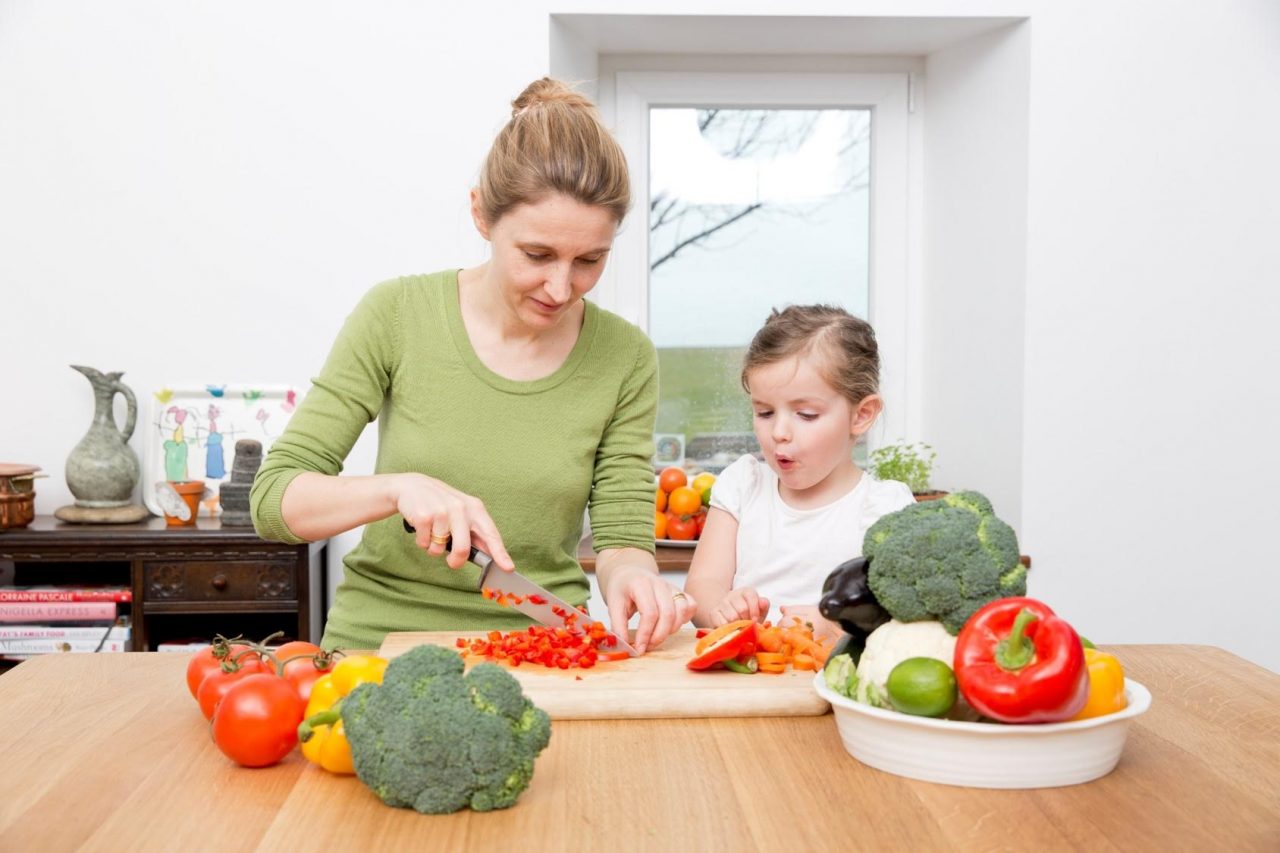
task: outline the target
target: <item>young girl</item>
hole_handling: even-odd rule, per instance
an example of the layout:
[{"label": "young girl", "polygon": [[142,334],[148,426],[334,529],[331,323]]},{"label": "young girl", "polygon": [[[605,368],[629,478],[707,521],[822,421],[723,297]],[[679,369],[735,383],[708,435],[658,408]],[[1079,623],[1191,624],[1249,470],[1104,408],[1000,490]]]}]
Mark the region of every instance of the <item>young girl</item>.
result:
[{"label": "young girl", "polygon": [[896,481],[879,481],[859,469],[853,459],[853,447],[881,413],[878,348],[871,325],[834,306],[811,305],[775,310],[754,338],[745,357],[741,380],[754,410],[754,428],[765,462],[747,454],[728,466],[713,485],[708,518],[690,567],[686,589],[698,602],[694,622],[708,628],[738,619],[764,620],[775,606],[788,622],[793,615],[813,624],[819,634],[838,635],[840,626],[822,619],[817,609],[823,581],[837,565],[861,553],[864,533],[879,518],[915,501],[908,487]]}]

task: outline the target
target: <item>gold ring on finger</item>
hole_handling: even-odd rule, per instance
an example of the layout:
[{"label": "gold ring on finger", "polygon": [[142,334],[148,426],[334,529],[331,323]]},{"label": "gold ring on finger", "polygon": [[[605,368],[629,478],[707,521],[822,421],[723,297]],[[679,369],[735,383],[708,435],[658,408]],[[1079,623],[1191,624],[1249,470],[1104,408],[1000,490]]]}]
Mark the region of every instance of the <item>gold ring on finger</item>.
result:
[{"label": "gold ring on finger", "polygon": [[432,544],[445,545],[449,539],[449,535],[443,535],[431,534],[430,540]]},{"label": "gold ring on finger", "polygon": [[680,591],[676,591],[672,596],[673,601],[686,600],[687,598],[684,592]]}]

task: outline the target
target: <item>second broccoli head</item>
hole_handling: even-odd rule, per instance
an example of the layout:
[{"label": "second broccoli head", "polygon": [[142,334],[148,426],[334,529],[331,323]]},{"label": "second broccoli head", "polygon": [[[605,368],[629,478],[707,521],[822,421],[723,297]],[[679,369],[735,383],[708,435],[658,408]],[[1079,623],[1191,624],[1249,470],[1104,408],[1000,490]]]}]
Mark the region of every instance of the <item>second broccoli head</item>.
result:
[{"label": "second broccoli head", "polygon": [[1021,564],[1017,537],[1010,526],[996,517],[990,501],[978,492],[966,491],[912,505],[878,519],[866,532],[862,553],[871,561],[866,581],[879,604],[901,623],[936,619],[954,636],[973,613],[990,600],[1026,594],[1026,570]]},{"label": "second broccoli head", "polygon": [[455,651],[423,644],[390,661],[382,684],[362,684],[344,701],[342,716],[357,776],[387,804],[433,814],[454,812],[466,807],[479,811],[510,807],[531,781],[536,757],[547,746],[550,736],[550,717],[525,697],[518,681],[501,667],[481,663],[465,674],[463,661]]}]

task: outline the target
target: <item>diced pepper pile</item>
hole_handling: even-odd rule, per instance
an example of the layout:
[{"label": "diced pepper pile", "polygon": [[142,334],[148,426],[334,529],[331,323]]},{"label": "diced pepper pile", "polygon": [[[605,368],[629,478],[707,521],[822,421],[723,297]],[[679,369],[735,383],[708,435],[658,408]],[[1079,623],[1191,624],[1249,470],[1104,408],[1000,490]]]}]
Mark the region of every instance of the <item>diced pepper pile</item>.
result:
[{"label": "diced pepper pile", "polygon": [[[564,621],[564,625],[555,627],[536,625],[525,629],[507,632],[491,630],[484,637],[456,639],[456,645],[464,656],[474,656],[516,667],[528,663],[566,670],[572,668],[589,669],[599,661],[619,660],[629,657],[626,652],[610,648],[617,643],[601,622],[579,623],[580,612],[553,607],[553,612]],[[517,595],[498,592],[486,587],[481,591],[484,597],[502,606],[522,603],[525,599]],[[533,604],[545,604],[538,595],[527,597]]]}]

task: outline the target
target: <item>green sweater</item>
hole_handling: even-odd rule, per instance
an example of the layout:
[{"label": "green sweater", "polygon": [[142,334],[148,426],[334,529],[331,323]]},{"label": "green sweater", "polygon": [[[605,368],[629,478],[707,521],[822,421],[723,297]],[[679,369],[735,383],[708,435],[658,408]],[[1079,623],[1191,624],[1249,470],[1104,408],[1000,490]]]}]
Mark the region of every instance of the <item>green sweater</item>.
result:
[{"label": "green sweater", "polygon": [[[348,318],[322,370],[281,437],[274,442],[254,482],[251,499],[255,528],[266,539],[300,543],[281,518],[281,500],[292,478],[307,471],[338,475],[351,448],[369,421],[380,421],[376,473],[419,471],[483,500],[520,572],[576,606],[587,602],[590,584],[576,559],[584,508],[588,508],[596,550],[633,546],[652,552],[653,475],[651,461],[657,398],[657,358],[653,345],[638,328],[588,301],[578,340],[564,363],[549,376],[533,381],[511,381],[486,368],[471,346],[461,314],[456,270],[388,281],[371,289]],[[376,649],[389,631],[512,629],[529,625],[527,617],[483,599],[476,588],[480,570],[470,562],[456,572],[417,546],[398,515],[366,525],[361,540],[344,558],[345,574],[330,611],[323,640],[324,647]]]}]

